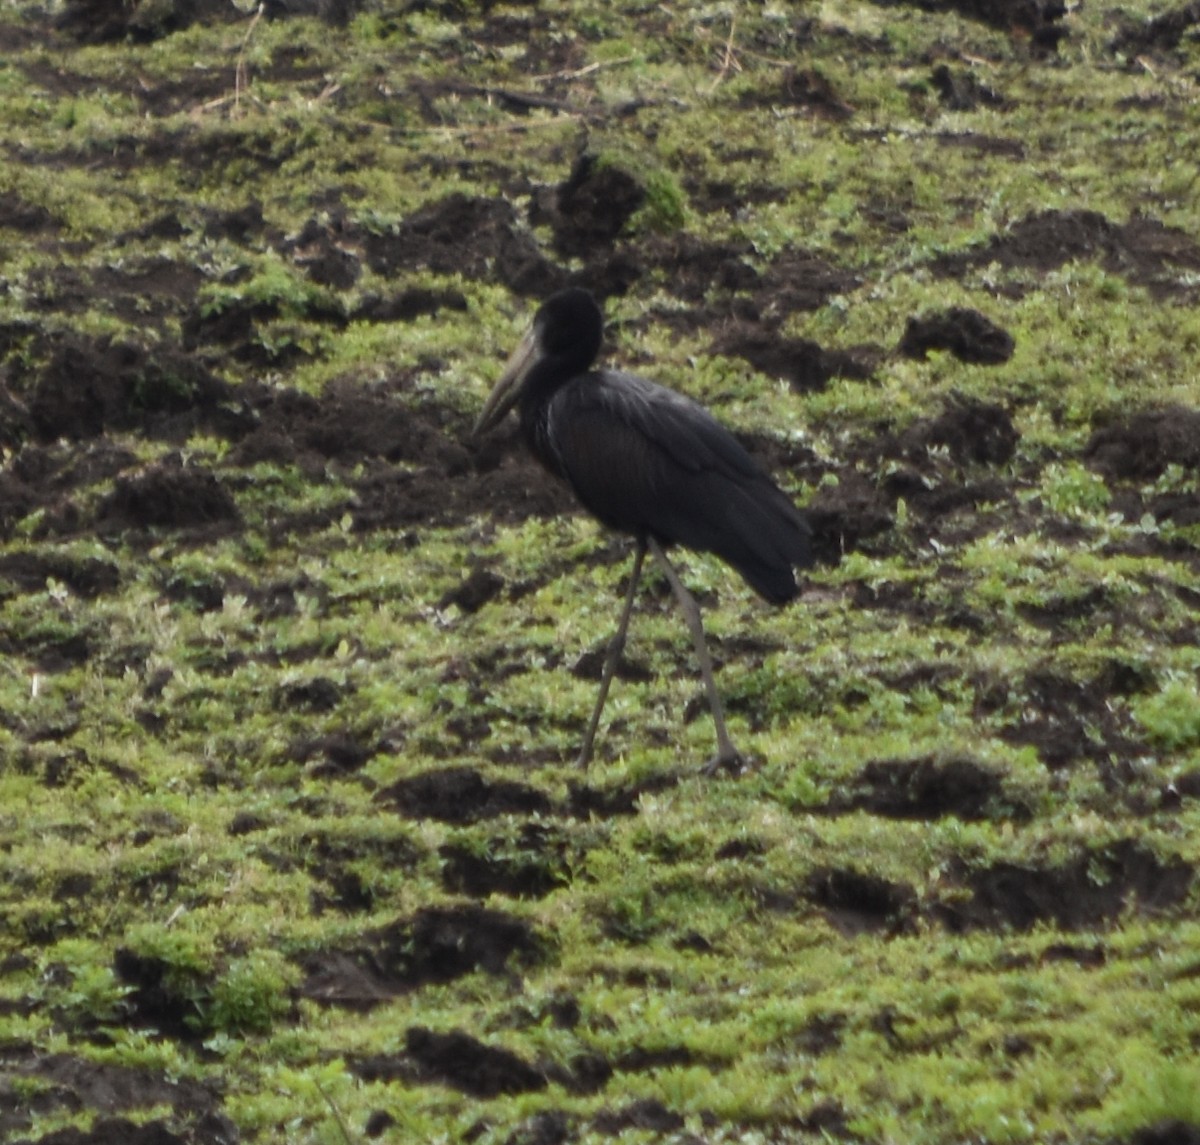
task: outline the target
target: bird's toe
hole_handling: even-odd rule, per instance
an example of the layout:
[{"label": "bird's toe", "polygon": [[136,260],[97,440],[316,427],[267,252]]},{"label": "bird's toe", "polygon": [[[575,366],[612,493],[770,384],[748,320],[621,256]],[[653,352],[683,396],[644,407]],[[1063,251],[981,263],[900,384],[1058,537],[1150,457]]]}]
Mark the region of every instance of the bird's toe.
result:
[{"label": "bird's toe", "polygon": [[722,774],[737,776],[749,770],[751,760],[733,747],[715,753],[701,769],[700,773],[707,777],[715,777]]}]

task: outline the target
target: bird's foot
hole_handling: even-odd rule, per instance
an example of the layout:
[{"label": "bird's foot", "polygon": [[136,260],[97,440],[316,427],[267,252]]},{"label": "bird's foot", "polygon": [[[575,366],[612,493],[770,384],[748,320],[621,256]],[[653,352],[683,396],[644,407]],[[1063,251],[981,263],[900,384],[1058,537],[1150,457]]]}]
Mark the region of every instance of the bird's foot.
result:
[{"label": "bird's foot", "polygon": [[701,769],[699,773],[707,777],[714,777],[723,773],[732,776],[738,776],[749,770],[751,760],[731,745],[719,750]]}]

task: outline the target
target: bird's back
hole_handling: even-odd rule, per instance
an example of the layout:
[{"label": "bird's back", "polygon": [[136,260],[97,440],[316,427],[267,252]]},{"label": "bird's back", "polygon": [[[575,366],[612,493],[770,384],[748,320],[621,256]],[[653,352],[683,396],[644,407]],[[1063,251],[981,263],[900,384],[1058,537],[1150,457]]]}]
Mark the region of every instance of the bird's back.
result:
[{"label": "bird's back", "polygon": [[604,523],[617,530],[653,536],[661,542],[714,553],[736,569],[756,592],[775,604],[792,599],[797,591],[793,568],[811,564],[811,533],[805,518],[724,426],[693,400],[634,375],[613,371],[595,371],[572,378],[555,392],[530,427],[530,442],[542,462],[569,482],[585,507]]}]

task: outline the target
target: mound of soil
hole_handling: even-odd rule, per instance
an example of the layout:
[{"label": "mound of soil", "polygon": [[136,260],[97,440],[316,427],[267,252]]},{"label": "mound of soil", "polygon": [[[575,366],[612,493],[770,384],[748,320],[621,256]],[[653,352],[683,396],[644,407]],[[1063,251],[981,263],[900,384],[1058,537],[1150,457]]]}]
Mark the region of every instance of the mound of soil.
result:
[{"label": "mound of soil", "polygon": [[474,613],[498,596],[503,591],[506,581],[494,571],[484,568],[476,568],[456,587],[446,592],[438,603],[440,609],[454,604],[466,613]]},{"label": "mound of soil", "polygon": [[1149,51],[1171,51],[1177,49],[1184,38],[1200,26],[1200,2],[1193,1],[1171,9],[1156,16],[1142,24],[1129,24],[1113,40],[1111,46],[1113,50],[1133,57]]},{"label": "mound of soil", "polygon": [[831,925],[841,932],[851,936],[867,932],[902,933],[913,926],[917,899],[915,890],[906,884],[897,884],[875,875],[849,869],[821,868],[813,872],[806,881],[805,896],[824,910]]},{"label": "mound of soil", "polygon": [[28,1139],[15,1140],[11,1145],[236,1145],[241,1139],[233,1122],[219,1114],[212,1114],[187,1127],[179,1128],[160,1120],[137,1123],[124,1118],[99,1117],[89,1130],[74,1128],[63,1129],[41,1136],[35,1141]]},{"label": "mound of soil", "polygon": [[1034,47],[1044,53],[1053,52],[1060,41],[1070,33],[1061,22],[1069,10],[1062,0],[872,0],[883,6],[905,5],[928,11],[955,11],[993,27],[1029,36]]},{"label": "mound of soil", "polygon": [[998,405],[969,398],[953,398],[942,412],[933,418],[917,420],[897,435],[883,434],[863,453],[877,456],[902,458],[920,464],[927,463],[930,449],[943,449],[957,466],[976,465],[1003,466],[1013,460],[1020,437],[1008,411]]},{"label": "mound of soil", "polygon": [[1010,818],[1027,819],[1030,813],[1028,808],[1010,805],[1004,799],[1001,775],[967,758],[942,761],[932,758],[914,760],[881,760],[868,763],[852,783],[850,791],[831,800],[823,809],[829,812],[864,810],[890,818],[932,820],[951,815],[967,821]]},{"label": "mound of soil", "polygon": [[352,1059],[348,1062],[349,1068],[366,1082],[402,1081],[408,1084],[442,1084],[471,1096],[481,1098],[540,1091],[547,1087],[546,1074],[510,1051],[486,1044],[461,1030],[439,1032],[416,1026],[406,1030],[404,1053]]},{"label": "mound of soil", "polygon": [[1157,913],[1177,907],[1188,896],[1195,874],[1190,864],[1176,858],[1165,862],[1133,840],[1125,840],[1098,852],[1084,851],[1063,866],[1043,868],[1000,862],[965,876],[974,896],[968,903],[943,903],[934,908],[934,915],[952,930],[1004,927],[1025,931],[1041,923],[1050,923],[1064,930],[1091,930],[1111,923],[1126,911]]},{"label": "mound of soil", "polygon": [[564,258],[588,258],[608,250],[645,199],[646,191],[637,178],[613,163],[598,163],[594,155],[584,154],[578,158],[566,180],[556,188],[551,209],[532,207],[530,222],[551,225],[555,251]]},{"label": "mound of soil", "polygon": [[548,812],[551,806],[549,798],[539,790],[515,781],[487,782],[478,770],[464,765],[426,772],[398,782],[378,792],[374,801],[391,807],[405,817],[415,819],[428,818],[449,823],[470,823],[507,814],[531,814]]},{"label": "mound of soil", "polygon": [[448,842],[438,849],[443,862],[442,883],[447,891],[483,899],[496,893],[518,898],[541,898],[571,882],[566,840],[560,831],[536,822],[525,822],[514,841],[500,836],[483,848]]},{"label": "mound of soil", "polygon": [[981,81],[973,71],[953,69],[944,63],[936,65],[930,76],[930,80],[942,103],[948,110],[961,111],[970,111],[981,105],[996,107],[1005,107],[1008,101],[992,88]]},{"label": "mound of soil", "polygon": [[127,1023],[132,1027],[151,1029],[165,1037],[187,1041],[202,1038],[205,1032],[198,1021],[196,998],[203,996],[211,988],[211,983],[199,980],[185,984],[176,980],[170,965],[162,959],[144,955],[123,946],[114,953],[113,970],[118,980],[131,989],[124,1002]]},{"label": "mound of soil", "polygon": [[56,23],[58,28],[85,44],[98,44],[118,41],[153,42],[200,21],[230,22],[243,18],[237,9],[219,0],[173,0],[165,4],[119,0],[68,0]]},{"label": "mound of soil", "polygon": [[[172,1080],[155,1071],[94,1062],[64,1054],[40,1054],[14,1057],[9,1051],[0,1067],[0,1134],[13,1141],[9,1134],[29,1129],[31,1114],[42,1116],[84,1109],[103,1112],[90,1131],[71,1129],[40,1137],[39,1145],[54,1141],[66,1145],[115,1145],[133,1142],[143,1145],[206,1145],[239,1140],[235,1126],[219,1112],[219,1099],[213,1092],[191,1080]],[[158,1106],[171,1106],[176,1124],[170,1130],[162,1120],[139,1126],[112,1114]],[[10,1113],[4,1091],[17,1080],[36,1081],[42,1086],[30,1104],[20,1102]]]},{"label": "mound of soil", "polygon": [[675,1133],[685,1126],[684,1118],[655,1099],[648,1098],[636,1101],[616,1110],[605,1109],[596,1114],[592,1121],[592,1128],[597,1132],[616,1137],[628,1130],[639,1130],[658,1134]]},{"label": "mound of soil", "polygon": [[299,994],[324,1004],[367,1009],[399,993],[407,992],[428,983],[447,982],[479,970],[495,975],[507,973],[509,965],[531,966],[544,959],[548,942],[521,919],[498,911],[472,906],[424,908],[408,919],[363,935],[360,941],[342,950],[328,950],[309,956],[304,963],[306,977]]},{"label": "mound of soil", "polygon": [[879,489],[860,473],[851,470],[839,475],[838,484],[822,486],[809,503],[805,511],[813,531],[813,547],[816,558],[824,563],[837,563],[844,553],[863,546],[865,542],[891,529],[894,522],[892,508],[888,500]]},{"label": "mound of soil", "polygon": [[859,380],[870,378],[875,365],[866,354],[826,350],[814,341],[782,337],[757,327],[741,327],[723,334],[711,345],[712,352],[742,358],[760,372],[769,376],[785,379],[796,393],[819,391],[834,377],[843,377]]},{"label": "mound of soil", "polygon": [[469,278],[502,283],[517,294],[542,297],[567,284],[566,273],[543,257],[533,236],[520,227],[515,210],[506,199],[474,197],[456,193],[405,218],[392,233],[373,236],[366,243],[366,258],[373,271],[386,277],[420,266],[440,274],[461,274]]},{"label": "mound of soil", "polygon": [[1194,289],[1184,277],[1200,271],[1200,242],[1183,231],[1145,216],[1135,215],[1124,225],[1115,224],[1098,212],[1089,210],[1051,211],[1030,214],[976,250],[937,258],[931,266],[938,273],[959,278],[967,269],[997,263],[1006,268],[1022,268],[1043,274],[1072,261],[1097,258],[1105,269],[1150,289],[1160,296],[1189,295]]},{"label": "mound of soil", "polygon": [[200,465],[184,466],[177,461],[152,466],[135,475],[119,478],[112,494],[101,502],[97,516],[102,526],[174,529],[213,525],[235,526],[240,520],[240,514],[232,497],[215,474]]},{"label": "mound of soil", "polygon": [[460,1030],[440,1033],[421,1027],[411,1027],[406,1034],[406,1053],[417,1066],[422,1081],[437,1081],[469,1095],[485,1099],[507,1094],[535,1092],[546,1088],[547,1080],[544,1074],[510,1051],[487,1045]]},{"label": "mound of soil", "polygon": [[[1048,671],[1032,672],[1022,683],[1022,692],[1027,698],[1020,720],[1009,725],[1001,734],[1008,742],[1034,745],[1043,764],[1051,770],[1063,769],[1085,759],[1094,761],[1106,790],[1115,794],[1133,778],[1136,769],[1127,763],[1119,768],[1112,760],[1132,760],[1146,753],[1148,746],[1134,735],[1128,718],[1110,703],[1114,696],[1138,694],[1155,686],[1152,674],[1115,662],[1091,681],[1076,681]],[[978,703],[981,711],[1006,703],[1007,685],[999,685],[993,702],[990,689],[984,688]]]},{"label": "mound of soil", "polygon": [[15,191],[0,192],[0,226],[13,230],[29,233],[58,229],[59,224],[47,208],[39,204],[29,203]]},{"label": "mound of soil", "polygon": [[42,554],[31,552],[16,552],[0,556],[0,584],[10,582],[20,594],[41,591],[51,579],[64,584],[76,594],[86,599],[91,599],[116,590],[120,583],[120,571],[115,565],[96,557],[75,558],[65,554]]},{"label": "mound of soil", "polygon": [[28,407],[33,429],[39,441],[51,442],[66,438],[78,441],[98,437],[107,431],[137,429],[152,435],[186,438],[191,431],[212,418],[216,407],[230,398],[230,388],[210,373],[194,356],[169,347],[149,349],[130,343],[70,337],[57,345],[36,379]]},{"label": "mound of soil", "polygon": [[821,71],[812,68],[800,69],[789,63],[782,69],[778,85],[758,87],[740,94],[738,102],[741,107],[761,106],[803,108],[819,117],[835,121],[849,120],[853,115],[855,110],[839,93],[834,85]]},{"label": "mound of soil", "polygon": [[[126,41],[149,44],[197,24],[246,22],[251,14],[222,0],[132,0],[68,0],[55,25],[83,45]],[[262,6],[263,13],[271,19],[293,16],[315,16],[334,26],[345,25],[355,11],[362,7],[362,0],[265,0]]]},{"label": "mound of soil", "polygon": [[1013,337],[976,310],[958,307],[909,319],[897,351],[906,357],[924,359],[931,350],[946,350],[963,362],[981,364],[1001,364],[1011,357],[1016,344]]},{"label": "mound of soil", "polygon": [[1151,481],[1162,475],[1168,465],[1177,465],[1185,469],[1200,470],[1200,410],[1183,407],[1172,407],[1167,409],[1138,412],[1127,419],[1095,429],[1084,450],[1084,456],[1090,466],[1110,480]]}]

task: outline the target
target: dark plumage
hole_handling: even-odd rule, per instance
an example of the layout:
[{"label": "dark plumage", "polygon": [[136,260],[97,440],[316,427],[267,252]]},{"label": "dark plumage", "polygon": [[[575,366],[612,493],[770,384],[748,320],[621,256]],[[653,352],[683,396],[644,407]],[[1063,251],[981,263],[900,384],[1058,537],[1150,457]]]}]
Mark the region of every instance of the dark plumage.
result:
[{"label": "dark plumage", "polygon": [[601,343],[603,318],[593,298],[584,290],[568,289],[546,300],[485,404],[474,430],[477,435],[497,424],[514,405],[518,408],[523,434],[532,452],[547,469],[570,484],[582,504],[603,523],[636,538],[635,564],[625,608],[605,666],[600,695],[578,762],[586,767],[611,676],[621,652],[642,560],[648,546],[663,566],[692,629],[717,729],[719,748],[714,764],[727,764],[739,758],[727,735],[696,607],[661,550],[672,544],[714,553],[736,570],[756,592],[775,605],[787,602],[798,593],[793,569],[811,563],[810,530],[802,514],[725,428],[694,400],[637,376],[618,371],[591,369]]}]

